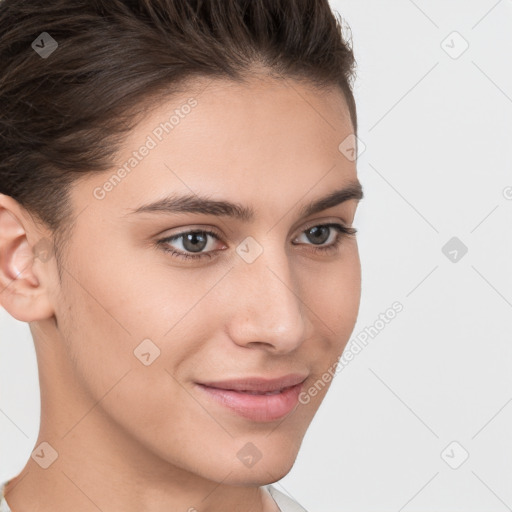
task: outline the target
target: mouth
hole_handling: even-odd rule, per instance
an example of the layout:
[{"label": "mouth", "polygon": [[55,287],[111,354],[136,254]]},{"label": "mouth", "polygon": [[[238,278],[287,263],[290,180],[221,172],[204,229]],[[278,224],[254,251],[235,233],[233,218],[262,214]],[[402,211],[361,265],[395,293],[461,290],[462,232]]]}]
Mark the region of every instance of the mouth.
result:
[{"label": "mouth", "polygon": [[207,399],[244,418],[257,422],[269,422],[281,419],[293,411],[298,403],[298,398],[307,375],[290,374],[286,376],[270,380],[257,377],[217,382],[195,383]]}]

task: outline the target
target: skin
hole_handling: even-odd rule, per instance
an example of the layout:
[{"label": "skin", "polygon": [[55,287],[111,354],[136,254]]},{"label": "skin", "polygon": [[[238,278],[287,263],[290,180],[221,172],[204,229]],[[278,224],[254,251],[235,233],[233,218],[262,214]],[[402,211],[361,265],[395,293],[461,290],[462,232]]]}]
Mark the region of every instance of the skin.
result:
[{"label": "skin", "polygon": [[[35,446],[47,441],[58,453],[58,458],[44,470],[31,457],[22,472],[7,485],[6,497],[13,510],[136,512],[189,511],[277,511],[277,506],[261,486],[278,480],[290,472],[307,428],[329,388],[330,382],[306,404],[300,404],[284,419],[266,423],[251,421],[205,399],[193,383],[248,376],[276,377],[291,373],[307,373],[306,390],[337,361],[353,331],[360,303],[361,273],[356,237],[346,237],[332,254],[314,254],[314,239],[307,238],[306,228],[332,222],[352,225],[358,202],[354,199],[306,218],[299,215],[300,207],[356,180],[356,164],[338,151],[338,146],[353,130],[346,104],[339,90],[321,91],[297,82],[252,77],[245,85],[218,80],[201,83],[161,104],[128,135],[116,159],[121,166],[155,128],[192,95],[199,103],[102,201],[93,197],[93,190],[103,185],[113,172],[92,173],[73,186],[71,196],[77,223],[63,257],[60,283],[56,258],[33,257],[34,246],[52,235],[11,197],[0,195],[0,296],[2,306],[15,318],[30,324],[37,355],[41,394],[41,429]],[[196,213],[127,215],[128,211],[170,193],[193,192],[252,206],[256,215],[253,222]],[[176,259],[156,244],[162,238],[196,228],[215,229],[221,239],[210,238],[205,251],[221,249],[216,257],[202,261]],[[134,356],[134,349],[147,337],[160,349],[160,357],[147,367]],[[250,265],[237,254],[236,247],[250,235],[264,250]],[[263,455],[250,469],[241,463],[236,453],[250,441]],[[185,251],[182,239],[170,243],[173,249]],[[328,241],[320,244],[331,245],[337,232],[333,229]]]}]

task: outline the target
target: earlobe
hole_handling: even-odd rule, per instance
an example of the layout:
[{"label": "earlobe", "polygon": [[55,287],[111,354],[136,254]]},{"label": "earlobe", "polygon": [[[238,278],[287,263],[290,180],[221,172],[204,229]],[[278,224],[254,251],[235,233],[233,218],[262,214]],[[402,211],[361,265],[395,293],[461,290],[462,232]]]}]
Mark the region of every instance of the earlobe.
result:
[{"label": "earlobe", "polygon": [[10,197],[0,194],[0,305],[4,307],[9,314],[18,320],[28,322],[45,319],[52,316],[53,312],[46,290],[41,284],[39,279],[35,272],[34,257],[33,251],[28,241],[26,228],[23,223],[28,226],[28,222],[21,214],[20,207],[16,201]]}]

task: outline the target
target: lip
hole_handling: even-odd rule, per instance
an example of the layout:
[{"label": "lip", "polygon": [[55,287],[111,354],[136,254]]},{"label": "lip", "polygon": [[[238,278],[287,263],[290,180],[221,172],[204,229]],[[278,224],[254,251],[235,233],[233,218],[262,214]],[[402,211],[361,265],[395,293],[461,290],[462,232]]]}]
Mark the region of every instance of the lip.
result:
[{"label": "lip", "polygon": [[268,379],[257,377],[250,377],[212,382],[196,383],[197,387],[211,400],[252,421],[263,422],[275,421],[282,418],[288,414],[296,407],[303,384],[307,376],[296,374],[290,374],[274,379]]},{"label": "lip", "polygon": [[213,388],[238,391],[251,391],[264,393],[267,392],[271,392],[296,385],[303,382],[307,377],[307,375],[295,374],[290,374],[271,379],[259,377],[249,377],[219,381],[201,382],[198,384]]}]

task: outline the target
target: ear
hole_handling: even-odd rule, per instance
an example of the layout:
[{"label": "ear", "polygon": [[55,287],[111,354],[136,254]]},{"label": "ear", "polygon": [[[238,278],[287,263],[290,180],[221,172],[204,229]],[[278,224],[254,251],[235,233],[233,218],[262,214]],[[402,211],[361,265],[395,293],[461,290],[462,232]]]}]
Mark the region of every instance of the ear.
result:
[{"label": "ear", "polygon": [[0,194],[0,303],[12,317],[20,321],[29,322],[46,319],[53,316],[54,312],[48,292],[52,276],[50,269],[53,262],[50,240],[47,235],[42,235],[30,216],[24,208],[10,196]]}]

